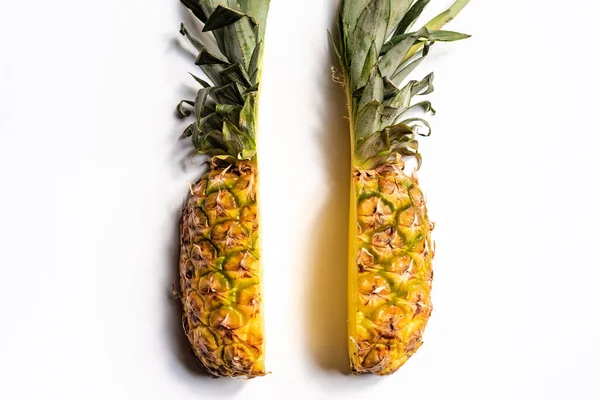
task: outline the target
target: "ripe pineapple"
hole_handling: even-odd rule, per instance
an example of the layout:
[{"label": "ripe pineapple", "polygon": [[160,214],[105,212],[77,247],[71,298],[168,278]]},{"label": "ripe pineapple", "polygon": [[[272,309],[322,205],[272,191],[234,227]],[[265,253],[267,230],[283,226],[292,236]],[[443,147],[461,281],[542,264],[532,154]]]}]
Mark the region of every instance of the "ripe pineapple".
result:
[{"label": "ripe pineapple", "polygon": [[428,101],[411,103],[413,97],[433,92],[433,74],[427,75],[422,81],[403,82],[427,55],[432,42],[465,39],[468,35],[438,29],[456,15],[470,0],[458,0],[446,11],[433,19],[418,31],[408,32],[429,0],[358,0],[343,0],[338,22],[340,38],[339,46],[334,46],[343,72],[335,76],[342,82],[347,92],[353,153],[349,247],[349,353],[353,372],[386,375],[396,372],[422,344],[422,335],[432,310],[431,296],[433,247],[431,236],[433,225],[429,220],[422,190],[414,173],[410,176],[405,173],[402,156],[416,156],[419,167],[421,162],[416,135],[427,136],[431,133],[428,123],[423,118],[407,117],[407,111],[422,109],[426,112],[435,112]]},{"label": "ripe pineapple", "polygon": [[203,32],[211,32],[220,52],[212,52],[182,25],[181,32],[199,52],[196,63],[212,83],[192,75],[201,87],[194,101],[184,100],[177,107],[183,118],[194,114],[196,120],[184,131],[184,136],[190,138],[197,152],[210,155],[210,171],[190,188],[191,193],[183,210],[181,223],[180,280],[183,309],[183,328],[197,357],[210,373],[218,377],[253,377],[265,375],[263,325],[261,301],[261,276],[257,187],[258,178],[256,158],[256,119],[262,49],[269,0],[181,0],[204,25]]}]

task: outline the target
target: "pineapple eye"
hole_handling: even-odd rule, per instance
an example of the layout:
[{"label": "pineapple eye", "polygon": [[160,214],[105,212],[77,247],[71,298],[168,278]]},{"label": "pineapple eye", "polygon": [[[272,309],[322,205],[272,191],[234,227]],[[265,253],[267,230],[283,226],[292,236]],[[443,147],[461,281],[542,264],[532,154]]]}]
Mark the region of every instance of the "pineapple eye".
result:
[{"label": "pineapple eye", "polygon": [[193,275],[193,271],[190,269],[187,270],[185,275],[187,279],[192,279]]}]

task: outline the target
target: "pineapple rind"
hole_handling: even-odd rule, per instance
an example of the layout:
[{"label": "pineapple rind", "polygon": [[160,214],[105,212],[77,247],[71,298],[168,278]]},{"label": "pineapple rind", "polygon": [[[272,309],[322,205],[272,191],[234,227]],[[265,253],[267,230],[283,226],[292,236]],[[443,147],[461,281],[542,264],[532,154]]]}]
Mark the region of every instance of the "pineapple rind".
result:
[{"label": "pineapple rind", "polygon": [[260,279],[261,269],[258,243],[257,186],[256,161],[213,160],[210,171],[193,186],[182,216],[181,226],[180,279],[184,330],[196,355],[209,372],[217,376],[252,377],[265,375],[263,328]]},{"label": "pineapple rind", "polygon": [[393,161],[368,170],[355,167],[353,177],[353,196],[355,200],[355,223],[351,228],[351,248],[349,294],[349,343],[352,372],[386,375],[396,372],[421,345],[423,333],[432,310],[431,296],[433,248],[431,238],[432,225],[429,220],[422,192],[415,179],[404,174],[402,161]]}]

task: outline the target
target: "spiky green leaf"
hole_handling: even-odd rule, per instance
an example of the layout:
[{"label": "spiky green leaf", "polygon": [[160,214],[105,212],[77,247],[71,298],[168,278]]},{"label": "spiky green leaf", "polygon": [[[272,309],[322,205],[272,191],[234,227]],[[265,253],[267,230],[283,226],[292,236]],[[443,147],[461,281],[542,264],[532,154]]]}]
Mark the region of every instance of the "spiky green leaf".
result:
[{"label": "spiky green leaf", "polygon": [[215,54],[204,48],[200,52],[195,62],[196,65],[200,66],[204,65],[221,64],[229,64],[228,60],[221,56]]},{"label": "spiky green leaf", "polygon": [[371,71],[371,74],[369,78],[368,82],[363,91],[358,105],[358,109],[361,109],[368,103],[375,101],[380,103],[383,102],[384,92],[384,85],[382,77],[378,67],[374,66]]},{"label": "spiky green leaf", "polygon": [[[455,18],[458,13],[471,1],[469,0],[456,0],[450,8],[435,17],[424,26],[430,31],[440,30],[441,28]],[[419,50],[419,48],[423,46],[423,42],[414,46],[406,57],[409,58]]]},{"label": "spiky green leaf", "polygon": [[206,22],[207,18],[206,14],[203,9],[201,5],[199,0],[181,0],[182,3],[199,19],[203,22]]},{"label": "spiky green leaf", "polygon": [[203,114],[205,105],[212,90],[212,88],[204,88],[199,90],[196,96],[194,103],[194,108],[197,122],[199,122]]},{"label": "spiky green leaf", "polygon": [[367,82],[372,71],[373,67],[377,65],[379,57],[378,56],[378,52],[375,43],[373,42],[369,50],[365,59],[362,64],[356,64],[356,67],[351,68],[351,75],[352,87],[353,91],[362,88]]},{"label": "spiky green leaf", "polygon": [[238,85],[234,82],[214,89],[213,93],[220,103],[234,105],[239,104],[243,104],[244,101],[242,93]]},{"label": "spiky green leaf", "polygon": [[248,69],[248,74],[250,77],[250,81],[252,85],[256,84],[258,79],[259,69],[259,61],[262,55],[262,49],[263,47],[262,42],[258,42],[253,52]]},{"label": "spiky green leaf", "polygon": [[450,8],[435,17],[424,26],[429,30],[439,30],[445,25],[454,19],[458,14],[471,0],[456,0]]},{"label": "spiky green leaf", "polygon": [[392,34],[409,9],[413,0],[391,0],[390,2],[391,6],[390,15],[386,37]]},{"label": "spiky green leaf", "polygon": [[209,17],[204,26],[203,32],[207,32],[225,27],[234,23],[240,19],[245,16],[245,14],[219,4],[217,7]]},{"label": "spiky green leaf", "polygon": [[379,63],[379,67],[381,71],[381,75],[385,77],[392,77],[395,72],[396,72],[402,61],[415,42],[417,35],[410,35],[390,49],[381,59]]},{"label": "spiky green leaf", "polygon": [[[342,16],[343,28],[347,38],[351,39],[354,31],[359,18],[364,10],[371,0],[344,0],[342,7]],[[354,45],[350,42],[346,44],[351,47]]]},{"label": "spiky green leaf", "polygon": [[432,93],[434,90],[433,82],[434,78],[434,72],[428,74],[424,79],[414,85],[411,90],[411,96],[422,95],[426,95]]},{"label": "spiky green leaf", "polygon": [[[186,129],[186,135],[191,136],[192,141],[198,152],[208,154],[212,156],[225,155],[241,158],[253,158],[256,152],[253,138],[255,134],[256,97],[259,86],[258,82],[262,49],[262,44],[270,0],[181,0],[204,25],[204,34],[193,36],[182,24],[181,32],[199,52],[196,62],[210,82],[192,74],[193,78],[202,86],[194,102],[185,101],[178,106],[181,113],[187,115],[191,113],[183,107],[194,104],[196,117],[196,122]],[[211,35],[217,43],[218,51],[214,49]]]},{"label": "spiky green leaf", "polygon": [[254,22],[247,16],[245,16],[234,23],[224,28],[226,37],[225,42],[225,47],[228,58],[232,63],[240,63],[246,70],[249,67],[252,56],[257,45],[257,39]]},{"label": "spiky green leaf", "polygon": [[235,82],[245,87],[250,87],[250,79],[247,75],[245,70],[238,64],[233,64],[220,72],[221,82]]},{"label": "spiky green leaf", "polygon": [[217,104],[216,109],[216,114],[221,120],[228,119],[232,123],[237,123],[242,108],[238,105],[231,105]]},{"label": "spiky green leaf", "polygon": [[[351,77],[353,81],[353,90],[363,86],[368,78],[372,65],[368,65],[365,61],[369,61],[368,56],[374,46],[376,53],[375,59],[377,59],[382,46],[385,39],[390,10],[389,0],[372,0],[362,12],[353,33],[352,45],[350,57],[352,72]],[[355,81],[360,78],[364,78],[360,84]]]},{"label": "spiky green leaf", "polygon": [[413,6],[409,10],[400,22],[397,27],[395,31],[395,35],[403,34],[410,29],[418,17],[420,16],[424,9],[431,0],[417,0]]},{"label": "spiky green leaf", "polygon": [[394,83],[398,86],[402,85],[401,84],[415,68],[419,66],[420,64],[428,54],[429,50],[429,46],[426,44],[424,48],[420,52],[414,60],[410,60],[406,63],[402,64],[397,71],[391,78]]},{"label": "spiky green leaf", "polygon": [[394,97],[398,94],[400,90],[390,79],[386,77],[387,78],[383,78],[384,86],[384,99],[389,99]]},{"label": "spiky green leaf", "polygon": [[202,71],[208,78],[212,82],[214,86],[218,86],[222,84],[220,76],[220,72],[225,68],[226,64],[206,64],[199,66]]},{"label": "spiky green leaf", "polygon": [[[416,38],[416,42],[420,43],[425,41],[434,42],[449,42],[461,40],[471,37],[470,35],[457,32],[441,30],[430,31],[424,28],[418,32],[425,33]],[[390,49],[400,42],[409,37],[415,35],[415,33],[407,33],[394,36],[384,44],[381,51],[381,55],[385,55]]]},{"label": "spiky green leaf", "polygon": [[367,136],[378,130],[383,107],[381,103],[377,101],[374,101],[367,104],[358,111],[355,126],[355,131],[356,141]]},{"label": "spiky green leaf", "polygon": [[253,139],[248,136],[243,132],[239,130],[237,126],[226,119],[224,121],[222,129],[224,141],[227,147],[228,154],[234,154],[238,157],[243,157],[244,150],[248,151],[251,150],[255,150],[256,147]]},{"label": "spiky green leaf", "polygon": [[189,73],[195,81],[199,83],[203,88],[208,88],[212,86],[209,83],[195,75],[191,73]]},{"label": "spiky green leaf", "polygon": [[206,115],[200,119],[197,123],[198,129],[204,132],[212,132],[221,128],[222,124],[222,118],[214,112]]},{"label": "spiky green leaf", "polygon": [[240,10],[255,20],[258,26],[258,35],[259,41],[262,41],[264,37],[266,23],[270,0],[230,0],[230,6],[233,1],[238,4]]},{"label": "spiky green leaf", "polygon": [[239,120],[239,125],[242,131],[252,138],[256,138],[255,127],[255,117],[256,103],[257,93],[252,93],[247,95],[244,105],[240,113]]}]

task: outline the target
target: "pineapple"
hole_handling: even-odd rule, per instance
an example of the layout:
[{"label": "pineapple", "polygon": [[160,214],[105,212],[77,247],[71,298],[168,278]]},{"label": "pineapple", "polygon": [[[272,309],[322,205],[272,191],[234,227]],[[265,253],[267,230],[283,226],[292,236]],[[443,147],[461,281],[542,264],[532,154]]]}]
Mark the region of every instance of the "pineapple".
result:
[{"label": "pineapple", "polygon": [[259,216],[257,192],[258,176],[256,157],[256,115],[263,42],[269,0],[182,0],[183,4],[204,24],[203,32],[211,32],[220,51],[212,51],[182,24],[181,32],[199,52],[196,63],[212,83],[192,75],[202,87],[194,100],[184,100],[177,107],[183,117],[194,115],[195,119],[184,132],[184,137],[190,137],[197,153],[210,155],[209,172],[190,188],[191,193],[183,209],[180,230],[180,296],[183,306],[183,328],[198,359],[211,374],[218,377],[253,377],[265,375],[264,354],[264,335],[261,300],[261,271],[259,241]]},{"label": "pineapple", "polygon": [[433,73],[420,80],[404,81],[427,55],[432,44],[437,41],[452,41],[467,38],[464,34],[439,29],[454,17],[470,0],[458,0],[447,10],[416,31],[409,31],[429,0],[358,0],[343,0],[338,21],[340,39],[339,46],[334,46],[342,70],[341,74],[334,71],[334,78],[342,83],[347,93],[353,151],[349,245],[349,353],[352,372],[386,375],[396,372],[421,346],[423,333],[432,311],[431,290],[433,276],[432,267],[434,248],[431,238],[433,226],[429,219],[423,194],[415,174],[406,174],[403,156],[414,156],[418,162],[417,169],[421,164],[417,136],[428,136],[431,131],[426,119],[407,116],[407,112],[421,109],[427,112],[435,113],[429,101],[411,102],[413,97],[433,92]]}]

